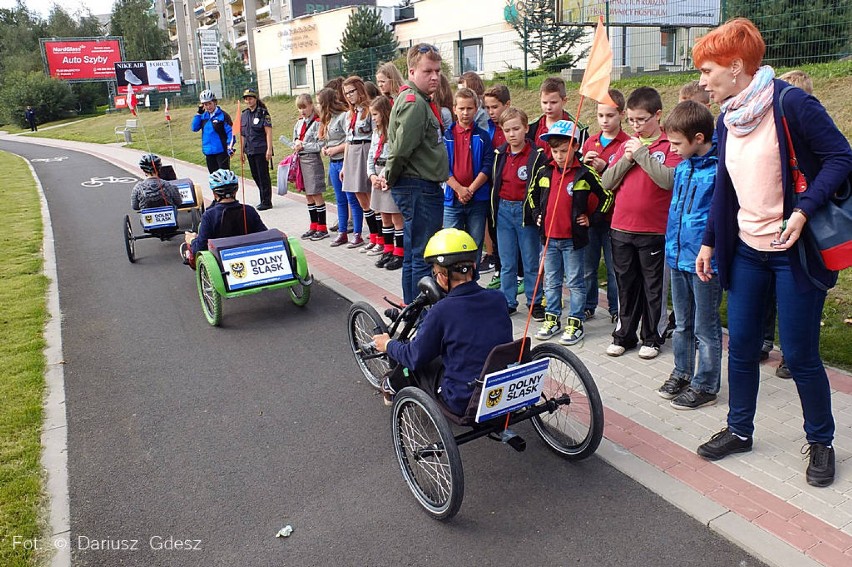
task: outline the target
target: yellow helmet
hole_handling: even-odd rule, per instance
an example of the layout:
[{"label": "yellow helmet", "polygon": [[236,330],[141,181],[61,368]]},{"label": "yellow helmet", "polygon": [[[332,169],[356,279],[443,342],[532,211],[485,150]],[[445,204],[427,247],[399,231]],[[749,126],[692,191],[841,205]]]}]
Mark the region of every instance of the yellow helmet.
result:
[{"label": "yellow helmet", "polygon": [[479,256],[477,246],[474,240],[467,232],[454,228],[447,228],[439,231],[432,236],[425,247],[424,254],[425,261],[447,267],[464,262],[476,264]]}]

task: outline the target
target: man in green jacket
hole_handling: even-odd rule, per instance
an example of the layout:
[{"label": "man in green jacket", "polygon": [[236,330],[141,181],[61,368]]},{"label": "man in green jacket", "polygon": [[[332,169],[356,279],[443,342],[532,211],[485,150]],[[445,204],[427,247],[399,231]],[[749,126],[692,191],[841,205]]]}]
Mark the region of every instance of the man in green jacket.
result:
[{"label": "man in green jacket", "polygon": [[402,270],[403,299],[407,304],[417,296],[417,281],[431,273],[431,266],[425,262],[423,254],[428,241],[443,225],[443,190],[440,184],[448,178],[448,156],[443,140],[440,111],[431,98],[439,86],[442,59],[438,47],[420,43],[410,48],[407,56],[409,77],[394,103],[388,126],[388,139],[390,155],[384,172],[393,197],[404,218],[404,254]]}]

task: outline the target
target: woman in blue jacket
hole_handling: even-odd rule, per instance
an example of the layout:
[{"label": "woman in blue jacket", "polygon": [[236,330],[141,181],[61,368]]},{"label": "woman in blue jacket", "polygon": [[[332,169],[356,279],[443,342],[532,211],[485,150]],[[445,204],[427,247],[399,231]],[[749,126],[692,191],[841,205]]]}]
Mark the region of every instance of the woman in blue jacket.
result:
[{"label": "woman in blue jacket", "polygon": [[712,277],[711,256],[715,253],[720,283],[728,292],[729,358],[729,409],[726,427],[698,448],[698,454],[711,461],[751,449],[759,379],[759,365],[766,298],[774,278],[781,345],[801,399],[809,460],[805,478],[812,486],[828,486],[835,478],[834,427],[829,383],[819,352],[820,322],[827,289],[836,284],[837,274],[817,265],[800,240],[804,227],[852,171],[852,148],[817,99],[794,87],[785,95],[784,108],[799,166],[808,180],[808,190],[797,195],[793,187],[785,132],[781,119],[780,93],[787,84],[774,78],[774,69],[760,65],[766,50],[763,39],[751,20],[733,19],[699,39],[693,49],[694,62],[701,74],[700,83],[723,109],[717,125],[719,165],[708,227],[696,263],[696,271],[703,280]]}]

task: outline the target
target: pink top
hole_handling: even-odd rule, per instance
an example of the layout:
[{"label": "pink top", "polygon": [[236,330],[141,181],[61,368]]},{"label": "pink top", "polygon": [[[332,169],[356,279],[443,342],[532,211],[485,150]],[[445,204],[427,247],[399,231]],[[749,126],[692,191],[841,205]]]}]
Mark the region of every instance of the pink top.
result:
[{"label": "pink top", "polygon": [[771,107],[758,126],[750,133],[741,137],[737,137],[734,130],[729,130],[726,143],[726,164],[740,207],[738,213],[739,236],[742,241],[755,250],[764,251],[777,251],[770,244],[783,221],[783,198],[780,151],[774,120],[774,111]]}]

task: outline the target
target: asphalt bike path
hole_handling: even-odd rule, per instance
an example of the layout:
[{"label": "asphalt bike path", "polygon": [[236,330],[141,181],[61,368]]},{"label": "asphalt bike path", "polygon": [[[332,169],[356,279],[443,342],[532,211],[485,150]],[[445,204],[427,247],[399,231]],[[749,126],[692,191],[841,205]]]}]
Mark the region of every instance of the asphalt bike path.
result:
[{"label": "asphalt bike path", "polygon": [[[177,259],[177,242],[137,241],[137,264],[127,262],[121,230],[124,213],[129,213],[130,174],[124,169],[82,152],[2,141],[0,148],[28,157],[42,184],[50,209],[55,240],[64,347],[71,530],[67,536],[75,565],[466,565],[474,561],[491,565],[760,565],[753,557],[597,458],[571,464],[548,452],[526,423],[518,427],[529,443],[525,454],[485,439],[463,447],[467,495],[460,515],[446,526],[423,515],[400,476],[390,438],[389,412],[361,376],[348,349],[345,323],[349,302],[319,283],[314,285],[308,306],[296,308],[282,290],[224,301],[224,327],[210,328],[201,313],[192,273]],[[285,524],[294,527],[289,539],[274,537]]]}]

